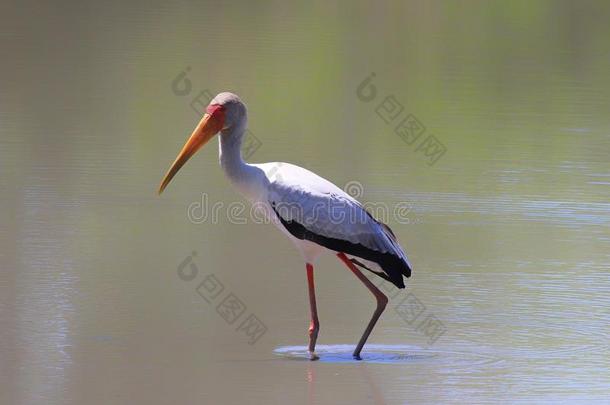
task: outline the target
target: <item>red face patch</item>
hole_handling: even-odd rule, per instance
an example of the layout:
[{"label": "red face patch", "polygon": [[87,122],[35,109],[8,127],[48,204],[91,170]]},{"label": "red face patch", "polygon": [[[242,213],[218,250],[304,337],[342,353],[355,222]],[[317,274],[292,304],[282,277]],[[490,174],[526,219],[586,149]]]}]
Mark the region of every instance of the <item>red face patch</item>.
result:
[{"label": "red face patch", "polygon": [[225,107],[219,104],[210,104],[206,109],[206,113],[213,115],[218,112],[219,113],[224,113]]}]

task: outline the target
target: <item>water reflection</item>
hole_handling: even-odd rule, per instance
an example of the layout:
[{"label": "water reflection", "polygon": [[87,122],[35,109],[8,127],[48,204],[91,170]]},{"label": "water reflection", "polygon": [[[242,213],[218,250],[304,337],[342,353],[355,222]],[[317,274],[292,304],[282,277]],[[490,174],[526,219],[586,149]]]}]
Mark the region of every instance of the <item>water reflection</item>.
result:
[{"label": "water reflection", "polygon": [[[254,7],[248,2],[215,2],[178,6],[118,2],[8,3],[0,14],[3,88],[0,106],[0,347],[0,403],[350,403],[529,402],[608,401],[610,382],[609,332],[610,190],[610,75],[610,2],[518,2],[454,3],[391,1],[373,10],[368,2],[295,4],[288,1]],[[169,160],[199,118],[189,103],[203,89],[236,91],[249,105],[249,128],[263,144],[250,158],[253,162],[285,160],[310,168],[342,186],[354,180],[363,185],[362,200],[394,207],[408,201],[417,222],[390,223],[415,266],[407,291],[395,292],[395,301],[412,292],[448,329],[433,346],[393,311],[386,310],[369,342],[370,362],[354,363],[337,343],[353,342],[372,306],[371,298],[332,257],[317,265],[322,344],[330,348],[319,364],[299,359],[302,347],[291,348],[289,358],[274,355],[274,349],[303,342],[309,315],[302,263],[288,241],[270,226],[219,221],[189,222],[187,209],[205,193],[227,204],[239,198],[227,185],[212,147],[190,162],[170,195],[159,198],[154,192]],[[205,303],[191,285],[176,276],[176,267],[195,249],[200,276],[214,273],[249,308],[269,329],[254,345],[217,313],[218,303]],[[374,111],[380,102],[390,93],[410,113],[447,148],[432,166]],[[356,88],[373,71],[378,98],[368,103],[359,100]],[[190,95],[172,89],[172,80],[189,65]]]},{"label": "water reflection", "polygon": [[[361,403],[372,403],[376,405],[385,405],[386,403],[381,389],[377,383],[373,374],[365,362],[362,362],[355,367],[358,369],[360,377],[355,376],[355,380],[350,384],[362,386],[364,395],[361,399]],[[319,399],[316,396],[317,370],[317,365],[313,362],[309,361],[308,364],[306,377],[308,389],[307,404],[311,405],[320,403]]]},{"label": "water reflection", "polygon": [[19,389],[18,399],[24,403],[45,402],[61,402],[70,388],[71,368],[73,364],[72,351],[74,331],[72,323],[77,314],[74,304],[77,293],[78,278],[72,258],[65,255],[73,236],[71,232],[60,228],[47,226],[49,217],[61,214],[61,204],[57,194],[50,189],[39,186],[24,189],[24,220],[20,242],[21,273],[15,288],[20,292],[17,307],[17,318],[16,333],[19,338],[16,346],[22,366],[17,382]]}]

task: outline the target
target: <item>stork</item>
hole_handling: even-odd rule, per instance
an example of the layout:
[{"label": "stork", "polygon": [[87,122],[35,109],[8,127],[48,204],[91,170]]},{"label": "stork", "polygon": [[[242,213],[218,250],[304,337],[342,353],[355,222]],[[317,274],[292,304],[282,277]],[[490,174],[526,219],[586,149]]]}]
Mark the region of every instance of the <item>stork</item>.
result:
[{"label": "stork", "polygon": [[376,308],[353,353],[353,357],[359,361],[363,346],[386,306],[388,299],[358,268],[365,269],[401,288],[405,287],[403,277],[411,277],[411,266],[395,235],[388,226],[377,220],[355,199],[334,184],[310,171],[295,165],[279,162],[256,164],[245,163],[241,155],[241,145],[247,125],[247,108],[237,95],[225,91],[217,95],[207,107],[204,115],[162,180],[158,191],[160,195],[178,171],[193,155],[215,135],[219,132],[219,154],[220,164],[230,182],[242,195],[259,209],[294,243],[304,259],[307,277],[311,318],[309,333],[308,355],[311,360],[318,360],[315,349],[320,326],[317,311],[314,281],[314,263],[323,252],[332,251],[373,294],[376,300]]}]

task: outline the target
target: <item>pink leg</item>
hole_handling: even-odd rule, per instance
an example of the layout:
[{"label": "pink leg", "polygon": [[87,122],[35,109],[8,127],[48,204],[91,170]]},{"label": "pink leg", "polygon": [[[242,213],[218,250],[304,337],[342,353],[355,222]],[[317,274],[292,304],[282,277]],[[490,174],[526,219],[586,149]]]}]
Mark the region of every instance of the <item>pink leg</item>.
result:
[{"label": "pink leg", "polygon": [[364,345],[376,323],[385,308],[388,301],[387,297],[365,276],[362,273],[347,257],[344,253],[338,253],[337,255],[346,265],[373,294],[375,296],[377,303],[376,309],[355,350],[353,356],[356,360],[361,360],[360,353]]},{"label": "pink leg", "polygon": [[309,263],[306,264],[307,273],[309,294],[309,298],[311,314],[311,320],[309,328],[309,352],[310,360],[316,360],[319,358],[315,353],[315,347],[318,334],[319,330],[319,322],[317,312],[315,293],[314,281],[313,266]]}]

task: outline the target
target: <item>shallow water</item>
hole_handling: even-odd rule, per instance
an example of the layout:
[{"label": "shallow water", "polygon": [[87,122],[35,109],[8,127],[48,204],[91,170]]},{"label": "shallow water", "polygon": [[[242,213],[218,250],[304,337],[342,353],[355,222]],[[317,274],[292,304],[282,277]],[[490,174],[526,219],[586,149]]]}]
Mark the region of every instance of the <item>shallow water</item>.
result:
[{"label": "shallow water", "polygon": [[[0,14],[3,83],[0,108],[0,404],[244,403],[362,404],[539,402],[610,402],[610,354],[608,348],[610,316],[610,115],[610,26],[610,6],[603,2],[498,2],[447,4],[423,2],[394,2],[372,9],[366,3],[297,5],[278,3],[253,7],[248,3],[164,4],[5,3]],[[248,103],[250,129],[258,142],[248,158],[255,162],[282,160],[308,167],[373,205],[399,237],[415,269],[405,291],[379,284],[391,301],[357,363],[350,354],[374,308],[374,299],[331,254],[315,265],[321,327],[317,362],[303,361],[309,320],[305,268],[291,244],[270,225],[259,224],[231,208],[244,202],[228,185],[218,165],[216,145],[206,148],[182,169],[162,197],[155,195],[160,179],[199,118],[198,94],[232,89]],[[421,138],[410,145],[393,131],[409,113],[426,129]],[[447,151],[434,163],[417,145],[432,133]],[[404,109],[387,125],[379,104],[391,94]],[[358,89],[374,71],[375,99],[369,102]]]}]

